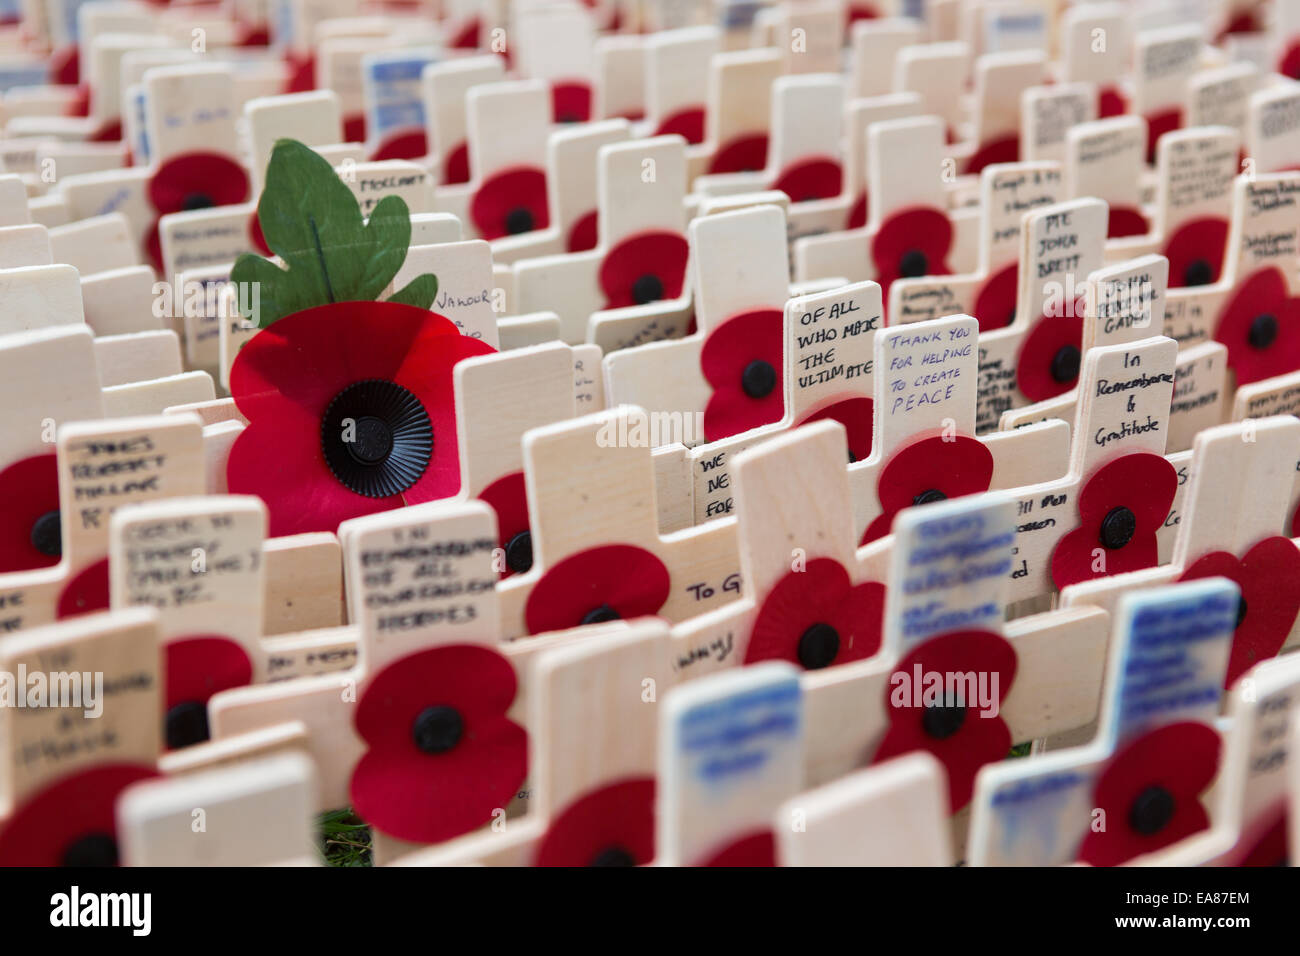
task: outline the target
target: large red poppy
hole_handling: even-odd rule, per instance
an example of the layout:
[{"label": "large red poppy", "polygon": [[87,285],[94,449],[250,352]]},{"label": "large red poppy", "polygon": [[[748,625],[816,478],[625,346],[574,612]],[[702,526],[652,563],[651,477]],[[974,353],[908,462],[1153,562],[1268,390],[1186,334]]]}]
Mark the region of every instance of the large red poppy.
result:
[{"label": "large red poppy", "polygon": [[1240,559],[1228,552],[1216,551],[1201,556],[1181,575],[1180,581],[1220,576],[1233,580],[1240,587],[1241,599],[1224,687],[1231,687],[1240,676],[1260,661],[1277,656],[1300,612],[1300,552],[1288,537],[1274,536],[1258,542]]},{"label": "large red poppy", "polygon": [[[873,765],[913,751],[927,751],[943,763],[947,773],[950,811],[955,813],[970,801],[976,774],[983,765],[1006,758],[1012,744],[1009,728],[1000,715],[1002,702],[1010,690],[1017,671],[1017,656],[1010,643],[996,633],[976,630],[952,632],[927,639],[907,655],[893,671],[884,696],[891,724],[872,760]],[[968,690],[980,691],[962,682],[949,687],[949,676],[986,675],[983,690],[997,694],[997,717],[983,713],[980,704],[991,705],[992,701],[968,701],[961,696]],[[936,675],[944,682],[942,706],[925,697],[929,675]]]},{"label": "large red poppy", "polygon": [[115,806],[121,793],[132,784],[159,776],[154,768],[146,765],[115,763],[101,765],[58,779],[30,797],[0,825],[0,866],[52,867],[57,866],[88,867],[114,866],[118,864],[117,828]]},{"label": "large red poppy", "polygon": [[657,614],[670,595],[670,576],[667,568],[653,553],[633,545],[615,544],[597,547],[573,554],[546,570],[529,595],[525,608],[525,621],[529,634],[539,634],[588,624]]},{"label": "large red poppy", "polygon": [[864,396],[857,396],[832,402],[809,413],[795,423],[796,427],[816,421],[829,420],[837,421],[845,426],[848,449],[848,461],[853,462],[864,460],[869,456],[872,444],[874,424],[874,401]]},{"label": "large red poppy", "polygon": [[1065,393],[1076,386],[1081,365],[1084,309],[1080,301],[1068,315],[1055,316],[1043,315],[1022,342],[1016,362],[1017,387],[1030,402],[1039,402]]},{"label": "large red poppy", "polygon": [[0,500],[5,504],[0,511],[0,574],[52,566],[60,561],[62,544],[58,492],[57,463],[55,454],[43,454],[16,461],[0,472]]},{"label": "large red poppy", "polygon": [[990,331],[1008,326],[1015,320],[1018,300],[1018,264],[1013,262],[994,273],[985,280],[977,293],[973,309],[974,315],[978,322],[980,332]]},{"label": "large red poppy", "polygon": [[781,172],[771,189],[785,193],[792,203],[804,202],[838,197],[842,191],[843,171],[838,161],[829,157],[815,157],[794,163]]},{"label": "large red poppy", "polygon": [[876,582],[852,584],[848,573],[839,562],[829,558],[817,558],[808,562],[804,570],[790,570],[767,594],[757,614],[745,658],[746,664],[764,660],[784,660],[810,671],[867,658],[878,652],[881,641],[886,586]]},{"label": "large red poppy", "polygon": [[767,133],[755,133],[738,136],[719,146],[709,164],[709,174],[718,174],[742,172],[756,172],[765,169],[769,138]]},{"label": "large red poppy", "polygon": [[993,472],[993,457],[983,442],[973,437],[933,435],[919,439],[897,450],[882,467],[877,482],[877,495],[883,512],[868,525],[860,544],[866,544],[889,534],[896,515],[905,508],[984,492],[989,489]]},{"label": "large red poppy", "polygon": [[1278,267],[1271,266],[1255,272],[1239,285],[1223,310],[1215,334],[1215,339],[1227,346],[1229,367],[1233,369],[1239,386],[1300,369],[1300,298],[1289,298],[1286,277]]},{"label": "large red poppy", "polygon": [[1058,589],[1079,582],[1154,566],[1158,563],[1157,533],[1167,517],[1179,483],[1176,470],[1163,456],[1147,452],[1134,452],[1119,456],[1104,465],[1091,476],[1078,494],[1079,527],[1062,537],[1053,552],[1051,568],[1053,581]]},{"label": "large red poppy", "polygon": [[783,313],[777,309],[760,309],[732,317],[723,322],[708,335],[701,351],[701,370],[713,390],[704,412],[704,430],[706,439],[711,442],[780,420],[784,414]]},{"label": "large red poppy", "polygon": [[500,171],[482,183],[471,199],[470,216],[481,238],[489,240],[544,229],[549,223],[549,214],[545,173],[539,168],[519,166]]},{"label": "large red poppy", "polygon": [[518,685],[511,662],[493,649],[472,645],[448,645],[420,651],[394,661],[376,675],[357,704],[354,726],[368,748],[354,769],[350,786],[352,805],[363,818],[384,833],[410,842],[435,843],[463,834],[491,820],[494,810],[503,809],[518,792],[527,772],[527,736],[523,728],[506,718]]},{"label": "large red poppy", "polygon": [[690,106],[675,112],[664,119],[655,130],[654,136],[671,135],[681,135],[690,145],[698,145],[704,141],[705,131],[705,109],[701,106]]},{"label": "large red poppy", "polygon": [[676,298],[681,295],[685,280],[689,249],[688,241],[679,233],[658,230],[643,232],[623,239],[605,255],[599,270],[599,281],[606,298],[605,308],[612,309]]},{"label": "large red poppy", "polygon": [[237,204],[247,200],[249,193],[249,180],[243,166],[228,156],[216,153],[192,152],[174,156],[162,163],[149,180],[147,191],[148,200],[156,215],[145,238],[145,249],[155,270],[162,271],[161,245],[158,226],[161,216],[172,213]]},{"label": "large red poppy", "polygon": [[651,777],[632,777],[615,782],[583,795],[571,803],[551,822],[538,847],[534,866],[600,867],[634,866],[649,864],[655,857],[655,779]]},{"label": "large red poppy", "polygon": [[1199,798],[1216,777],[1222,739],[1214,729],[1202,723],[1187,721],[1167,725],[1140,736],[1109,759],[1093,790],[1093,805],[1105,812],[1105,829],[1090,829],[1079,850],[1079,860],[1095,866],[1117,866],[1139,855],[1162,849],[1209,827],[1209,818]]},{"label": "large red poppy", "polygon": [[965,169],[966,174],[977,175],[988,165],[1018,162],[1020,152],[1020,139],[1018,134],[1009,134],[992,139],[979,145],[976,152],[968,159]]},{"label": "large red poppy", "polygon": [[893,214],[882,224],[872,240],[870,253],[875,267],[876,278],[887,301],[889,287],[895,279],[951,274],[946,259],[951,247],[953,232],[951,222],[941,210],[928,207],[912,207]]},{"label": "large red poppy", "polygon": [[249,684],[252,680],[252,664],[243,647],[238,643],[220,635],[208,634],[169,641],[164,647],[166,684],[164,725],[166,742],[169,749],[177,749],[210,739],[206,702],[217,692]]},{"label": "large red poppy", "polygon": [[477,497],[492,507],[496,513],[498,530],[498,546],[502,549],[506,567],[500,573],[501,578],[528,571],[533,563],[532,545],[524,475],[522,471],[516,471],[497,479],[482,490]]},{"label": "large red poppy", "polygon": [[231,370],[231,393],[248,424],[231,449],[226,472],[231,493],[257,494],[268,504],[272,536],[312,531],[334,531],[343,519],[454,495],[460,486],[452,372],[458,360],[495,351],[480,340],[461,335],[450,319],[400,303],[367,301],[330,304],[293,313],[258,333],[239,351]]},{"label": "large red poppy", "polygon": [[1229,232],[1229,223],[1221,217],[1203,217],[1185,222],[1167,239],[1161,253],[1169,260],[1169,288],[1204,286],[1217,282],[1221,274]]},{"label": "large red poppy", "polygon": [[762,830],[739,837],[712,853],[696,865],[701,867],[718,868],[776,867],[775,839],[772,830]]}]

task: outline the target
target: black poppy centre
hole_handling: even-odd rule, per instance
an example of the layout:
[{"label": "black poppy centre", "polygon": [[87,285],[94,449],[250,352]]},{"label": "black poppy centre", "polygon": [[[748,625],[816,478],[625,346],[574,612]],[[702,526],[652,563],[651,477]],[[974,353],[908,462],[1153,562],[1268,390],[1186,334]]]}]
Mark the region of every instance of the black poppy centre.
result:
[{"label": "black poppy centre", "polygon": [[1124,506],[1120,506],[1110,510],[1103,519],[1100,526],[1099,541],[1107,550],[1117,550],[1128,544],[1132,539],[1137,529],[1136,517],[1132,510]]},{"label": "black poppy centre", "polygon": [[61,557],[61,519],[58,509],[43,513],[33,522],[30,533],[30,543],[41,554],[51,557]]},{"label": "black poppy centre", "polygon": [[1279,327],[1277,317],[1269,312],[1254,317],[1247,334],[1247,340],[1250,346],[1258,350],[1267,349],[1277,338]]},{"label": "black poppy centre", "polygon": [[652,273],[647,273],[638,277],[633,283],[631,289],[631,295],[634,302],[639,305],[657,301],[664,297],[664,288],[662,280],[656,275]]},{"label": "black poppy centre", "polygon": [[68,844],[61,855],[60,864],[64,867],[116,867],[119,862],[119,853],[116,839],[110,833],[92,832],[79,837]]},{"label": "black poppy centre", "polygon": [[514,534],[505,546],[505,561],[509,570],[518,574],[524,573],[531,569],[533,561],[533,554],[530,531],[526,530]]},{"label": "black poppy centre", "polygon": [[182,200],[181,207],[183,211],[192,211],[215,207],[216,204],[212,197],[204,193],[198,192],[194,192],[186,195]]},{"label": "black poppy centre", "polygon": [[798,644],[797,655],[802,666],[809,670],[821,669],[831,665],[837,657],[841,642],[837,629],[826,623],[818,622],[809,627],[801,636]]},{"label": "black poppy centre", "polygon": [[210,733],[206,703],[202,701],[182,701],[169,708],[165,716],[164,725],[165,738],[168,748],[174,750],[190,746],[207,741],[210,737]]},{"label": "black poppy centre", "polygon": [[921,506],[947,500],[947,496],[939,489],[927,489],[914,496],[913,501],[913,506]]},{"label": "black poppy centre", "polygon": [[526,207],[520,206],[507,211],[504,222],[506,233],[510,235],[515,235],[533,231],[535,221],[532,211]]},{"label": "black poppy centre", "polygon": [[1052,379],[1059,384],[1066,384],[1076,380],[1079,373],[1081,358],[1081,353],[1079,348],[1071,344],[1067,344],[1058,349],[1051,359],[1049,370]]},{"label": "black poppy centre", "polygon": [[777,379],[776,372],[772,364],[764,360],[758,359],[748,363],[742,373],[741,387],[745,394],[751,398],[756,399],[764,398],[772,392],[775,387]]},{"label": "black poppy centre", "polygon": [[616,845],[612,845],[601,850],[595,854],[587,865],[591,867],[633,867],[637,865],[634,855],[624,847]]},{"label": "black poppy centre", "polygon": [[929,270],[928,259],[925,253],[918,249],[910,249],[903,254],[899,261],[899,275],[904,278],[915,278],[927,275]]},{"label": "black poppy centre", "polygon": [[925,706],[922,718],[922,727],[927,736],[936,740],[944,740],[952,736],[960,730],[964,723],[967,715],[967,708],[957,700],[955,696],[950,695],[945,698],[945,704],[930,704]]},{"label": "black poppy centre", "polygon": [[405,388],[387,380],[370,379],[355,383],[342,390],[331,400],[321,420],[321,438],[323,455],[332,473],[343,485],[359,495],[378,498],[399,494],[416,483],[424,473],[433,451],[433,430],[428,414],[417,397]]},{"label": "black poppy centre", "polygon": [[620,619],[621,617],[617,610],[608,604],[601,604],[587,612],[582,618],[580,623],[584,625],[607,622]]},{"label": "black poppy centre", "polygon": [[464,732],[464,723],[462,715],[453,706],[437,705],[424,708],[416,717],[412,725],[412,737],[416,748],[427,754],[434,755],[444,753],[454,748],[460,741]]},{"label": "black poppy centre", "polygon": [[1183,278],[1185,286],[1201,286],[1210,284],[1214,278],[1212,265],[1206,258],[1197,258],[1189,263],[1185,268]]},{"label": "black poppy centre", "polygon": [[1135,799],[1130,807],[1128,821],[1133,830],[1143,835],[1149,836],[1157,833],[1165,827],[1173,817],[1176,806],[1176,802],[1172,794],[1166,789],[1156,784],[1144,789]]}]

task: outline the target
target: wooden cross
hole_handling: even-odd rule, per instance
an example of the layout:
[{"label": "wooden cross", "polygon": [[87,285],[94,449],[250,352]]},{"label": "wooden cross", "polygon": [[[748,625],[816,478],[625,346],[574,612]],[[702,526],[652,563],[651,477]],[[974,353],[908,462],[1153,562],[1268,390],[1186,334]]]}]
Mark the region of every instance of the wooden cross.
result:
[{"label": "wooden cross", "polygon": [[499,82],[505,78],[505,66],[501,56],[489,55],[449,59],[429,64],[422,73],[427,139],[432,148],[430,154],[437,158],[441,185],[461,184],[469,181],[469,158],[467,136],[467,92],[473,86]]}]

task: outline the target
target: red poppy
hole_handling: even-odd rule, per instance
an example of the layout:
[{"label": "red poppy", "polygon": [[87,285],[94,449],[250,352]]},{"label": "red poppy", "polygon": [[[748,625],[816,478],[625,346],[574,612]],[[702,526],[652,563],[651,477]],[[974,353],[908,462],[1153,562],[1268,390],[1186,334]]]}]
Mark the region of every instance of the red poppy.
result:
[{"label": "red poppy", "polygon": [[1289,47],[1279,61],[1278,69],[1279,73],[1294,80],[1300,80],[1300,40]]},{"label": "red poppy", "polygon": [[984,492],[989,489],[993,472],[993,457],[983,442],[968,436],[931,435],[917,440],[897,450],[881,469],[877,482],[877,495],[883,512],[868,525],[861,542],[866,544],[889,534],[896,515],[905,508]]},{"label": "red poppy", "polygon": [[75,42],[54,50],[51,55],[49,75],[51,85],[79,85],[80,81],[79,58],[79,45]]},{"label": "red poppy", "polygon": [[1289,298],[1286,279],[1279,267],[1271,266],[1257,271],[1239,285],[1224,309],[1215,332],[1215,339],[1227,346],[1229,366],[1235,373],[1238,386],[1300,369],[1300,298]]},{"label": "red poppy", "polygon": [[247,685],[252,682],[252,664],[242,645],[223,636],[210,634],[173,640],[165,645],[165,736],[168,749],[176,749],[209,740],[209,729],[206,704],[209,698],[219,691]]},{"label": "red poppy", "polygon": [[355,143],[364,143],[366,139],[366,119],[364,113],[360,112],[343,116],[343,134],[344,142]]},{"label": "red poppy", "polygon": [[528,597],[525,608],[525,621],[529,634],[539,634],[588,624],[657,614],[670,595],[670,577],[668,569],[654,554],[642,548],[623,543],[596,547],[571,555],[545,571]]},{"label": "red poppy", "polygon": [[654,136],[669,135],[681,135],[690,145],[698,145],[704,141],[705,133],[705,109],[701,106],[690,106],[673,113],[662,121],[654,132]]},{"label": "red poppy", "polygon": [[499,547],[503,550],[506,568],[500,573],[502,578],[528,571],[533,564],[532,545],[523,471],[517,471],[497,479],[482,490],[478,497],[493,508],[497,517]]},{"label": "red poppy", "polygon": [[270,32],[269,27],[266,23],[258,24],[244,23],[246,24],[236,24],[240,32],[236,45],[243,48],[256,47],[265,47],[270,45]]},{"label": "red poppy", "polygon": [[1265,28],[1256,15],[1256,10],[1240,9],[1234,13],[1229,21],[1221,30],[1215,40],[1216,44],[1222,43],[1229,35],[1263,32]]},{"label": "red poppy", "polygon": [[242,165],[227,156],[215,153],[192,152],[174,156],[161,164],[148,182],[147,195],[156,216],[145,237],[145,249],[155,270],[162,272],[161,246],[158,226],[161,215],[241,203],[249,197],[249,181]]},{"label": "red poppy", "polygon": [[760,171],[765,168],[768,148],[768,134],[764,132],[738,136],[719,146],[710,163],[708,173],[713,174]]},{"label": "red poppy", "polygon": [[61,620],[70,617],[93,612],[108,610],[110,606],[109,589],[109,560],[105,558],[86,567],[76,575],[64,586],[56,606],[56,617]]},{"label": "red poppy", "polygon": [[647,231],[623,239],[604,256],[599,273],[599,281],[606,298],[605,308],[611,309],[676,298],[681,294],[685,280],[689,249],[688,241],[678,233],[666,231]]},{"label": "red poppy", "polygon": [[1098,96],[1098,118],[1102,119],[1125,114],[1127,110],[1127,102],[1121,91],[1115,87],[1105,87],[1100,90]]},{"label": "red poppy", "polygon": [[721,849],[713,853],[697,865],[701,867],[728,868],[775,867],[776,863],[774,834],[769,829],[743,836],[729,843]]},{"label": "red poppy", "polygon": [[1105,812],[1105,829],[1089,831],[1080,847],[1079,860],[1094,866],[1114,866],[1171,845],[1209,827],[1209,818],[1199,798],[1216,777],[1221,747],[1220,735],[1212,728],[1199,722],[1185,721],[1164,726],[1136,738],[1108,760],[1093,790],[1093,805]]},{"label": "red poppy", "polygon": [[[977,772],[983,765],[1004,759],[1012,746],[1010,731],[1000,715],[1000,707],[1014,681],[1018,665],[1015,650],[1003,637],[990,631],[973,630],[952,632],[925,640],[898,663],[884,694],[891,723],[872,760],[873,765],[916,750],[929,752],[942,763],[947,771],[950,813],[958,811],[970,801]],[[997,694],[998,716],[988,716],[980,710],[979,702],[962,700],[963,688],[944,688],[944,704],[916,705],[924,699],[929,675],[954,675],[988,675],[986,691]],[[902,698],[902,705],[895,705],[895,696]]]},{"label": "red poppy", "polygon": [[889,287],[895,279],[950,274],[946,259],[951,246],[953,230],[948,217],[940,210],[928,207],[911,207],[895,213],[884,222],[872,240],[870,254],[876,269],[876,278],[887,300]]},{"label": "red poppy", "polygon": [[1147,162],[1153,164],[1156,160],[1157,145],[1160,137],[1166,133],[1181,128],[1182,112],[1181,108],[1176,107],[1155,112],[1146,117],[1148,128],[1147,151]]},{"label": "red poppy", "polygon": [[480,340],[461,335],[452,321],[428,311],[396,302],[342,302],[303,310],[283,318],[254,336],[239,352],[231,369],[231,393],[248,424],[232,446],[226,470],[231,493],[258,494],[268,504],[272,536],[312,531],[334,531],[343,519],[451,496],[460,488],[452,371],[458,360],[495,351]]},{"label": "red poppy", "polygon": [[1022,342],[1016,361],[1017,387],[1030,402],[1039,402],[1066,393],[1076,386],[1081,365],[1084,307],[1081,299],[1068,315],[1055,316],[1043,315]]},{"label": "red poppy", "polygon": [[1197,559],[1182,575],[1180,581],[1220,576],[1236,582],[1242,594],[1224,687],[1231,687],[1240,676],[1260,661],[1276,656],[1281,649],[1300,610],[1300,552],[1288,537],[1274,536],[1258,542],[1240,559],[1226,551],[1211,552]]},{"label": "red poppy", "polygon": [[874,581],[852,585],[848,572],[837,561],[827,558],[817,558],[808,562],[805,569],[788,571],[773,587],[764,599],[754,623],[745,659],[746,664],[766,660],[784,660],[814,670],[871,657],[878,651],[882,637],[885,586]]},{"label": "red poppy", "polygon": [[869,20],[878,18],[880,15],[876,7],[872,4],[858,2],[860,3],[850,3],[847,8],[847,18],[849,24],[862,20]]},{"label": "red poppy", "polygon": [[806,415],[794,425],[798,426],[821,420],[834,420],[845,426],[848,449],[848,461],[854,462],[866,459],[870,455],[874,425],[874,401],[864,396],[858,396],[833,402]]},{"label": "red poppy", "polygon": [[468,146],[467,141],[460,141],[447,155],[443,165],[442,182],[445,185],[466,183],[470,180]]},{"label": "red poppy", "polygon": [[386,138],[371,156],[372,161],[395,160],[415,160],[426,156],[428,152],[427,136],[424,130],[410,130]]},{"label": "red poppy", "polygon": [[61,523],[59,509],[57,464],[55,454],[43,454],[16,461],[0,472],[0,499],[5,505],[0,511],[0,573],[13,572],[52,566],[58,563],[61,557]]},{"label": "red poppy", "polygon": [[447,44],[449,48],[476,50],[479,46],[479,34],[481,27],[481,21],[476,15],[464,23],[460,30],[451,37]]},{"label": "red poppy", "polygon": [[308,92],[315,89],[315,56],[310,52],[306,54],[287,53],[285,57],[287,70],[287,75],[284,92],[289,93]]},{"label": "red poppy", "polygon": [[1288,841],[1288,815],[1284,799],[1276,806],[1259,814],[1249,827],[1243,831],[1233,851],[1231,861],[1225,865],[1249,867],[1274,867],[1287,866],[1290,855]]},{"label": "red poppy", "polygon": [[92,92],[90,87],[85,84],[77,84],[74,99],[69,101],[64,114],[73,117],[86,117],[90,115],[91,96]]},{"label": "red poppy", "polygon": [[1149,230],[1149,225],[1146,219],[1138,209],[1132,207],[1112,205],[1109,209],[1108,228],[1107,238],[1121,238],[1133,236],[1146,235]]},{"label": "red poppy", "polygon": [[1208,285],[1218,281],[1226,251],[1229,229],[1227,220],[1217,217],[1205,217],[1188,221],[1179,227],[1167,240],[1161,253],[1169,259],[1169,288],[1178,288]]},{"label": "red poppy", "polygon": [[534,864],[538,866],[599,867],[633,866],[649,864],[655,857],[655,779],[651,777],[633,777],[604,786],[573,801],[551,822],[540,842]]},{"label": "red poppy", "polygon": [[783,314],[778,309],[759,309],[727,319],[707,336],[701,352],[701,370],[714,391],[704,411],[704,429],[706,440],[711,442],[780,420],[784,414],[783,359]]},{"label": "red poppy", "polygon": [[966,161],[965,173],[973,175],[979,174],[987,165],[1018,162],[1020,152],[1020,140],[1018,134],[1007,134],[993,139],[980,145],[975,153]]},{"label": "red poppy", "polygon": [[598,243],[598,211],[591,210],[576,219],[570,228],[566,241],[566,251],[570,253],[588,251],[597,247]]},{"label": "red poppy", "polygon": [[869,198],[865,189],[857,198],[849,211],[845,229],[857,229],[866,225],[869,208]]},{"label": "red poppy", "polygon": [[494,811],[505,807],[517,793],[527,771],[527,736],[523,728],[506,718],[518,685],[511,662],[493,649],[474,645],[447,645],[419,651],[392,662],[376,675],[356,706],[355,728],[368,747],[353,771],[350,787],[352,805],[361,817],[386,834],[410,842],[435,843],[466,833],[491,820]]},{"label": "red poppy", "polygon": [[553,118],[554,122],[566,124],[587,122],[591,118],[592,90],[590,84],[584,81],[563,81],[552,84],[551,91]]},{"label": "red poppy", "polygon": [[842,191],[843,171],[839,163],[832,158],[820,157],[800,161],[791,165],[781,172],[772,189],[785,193],[792,203],[804,202],[838,197]]},{"label": "red poppy", "polygon": [[1054,548],[1051,567],[1053,580],[1058,589],[1086,580],[1155,566],[1158,562],[1157,532],[1167,517],[1179,482],[1175,468],[1162,456],[1147,451],[1121,455],[1105,464],[1091,476],[1078,494],[1079,527],[1065,535]]},{"label": "red poppy", "polygon": [[159,776],[153,767],[136,764],[115,763],[101,765],[58,779],[27,799],[0,827],[0,866],[49,867],[61,866],[84,867],[116,866],[118,862],[116,803],[119,796],[130,785]]},{"label": "red poppy", "polygon": [[974,315],[978,320],[980,332],[990,331],[1008,326],[1015,320],[1018,300],[1018,264],[1013,262],[994,273],[983,282],[976,296],[974,307]]},{"label": "red poppy", "polygon": [[549,223],[546,177],[544,172],[539,168],[519,166],[500,171],[481,184],[471,200],[470,216],[481,238],[490,240],[545,228]]}]

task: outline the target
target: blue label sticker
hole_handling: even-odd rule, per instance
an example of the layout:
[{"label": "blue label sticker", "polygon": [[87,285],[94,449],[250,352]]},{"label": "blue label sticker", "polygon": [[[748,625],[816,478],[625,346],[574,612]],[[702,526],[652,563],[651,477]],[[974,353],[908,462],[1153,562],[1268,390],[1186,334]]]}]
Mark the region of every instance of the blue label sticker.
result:
[{"label": "blue label sticker", "polygon": [[404,50],[399,53],[389,52],[369,55],[363,62],[363,85],[368,132],[373,142],[379,142],[394,132],[424,129],[425,114],[421,76],[424,67],[438,60],[433,50],[421,50],[417,51]]}]

